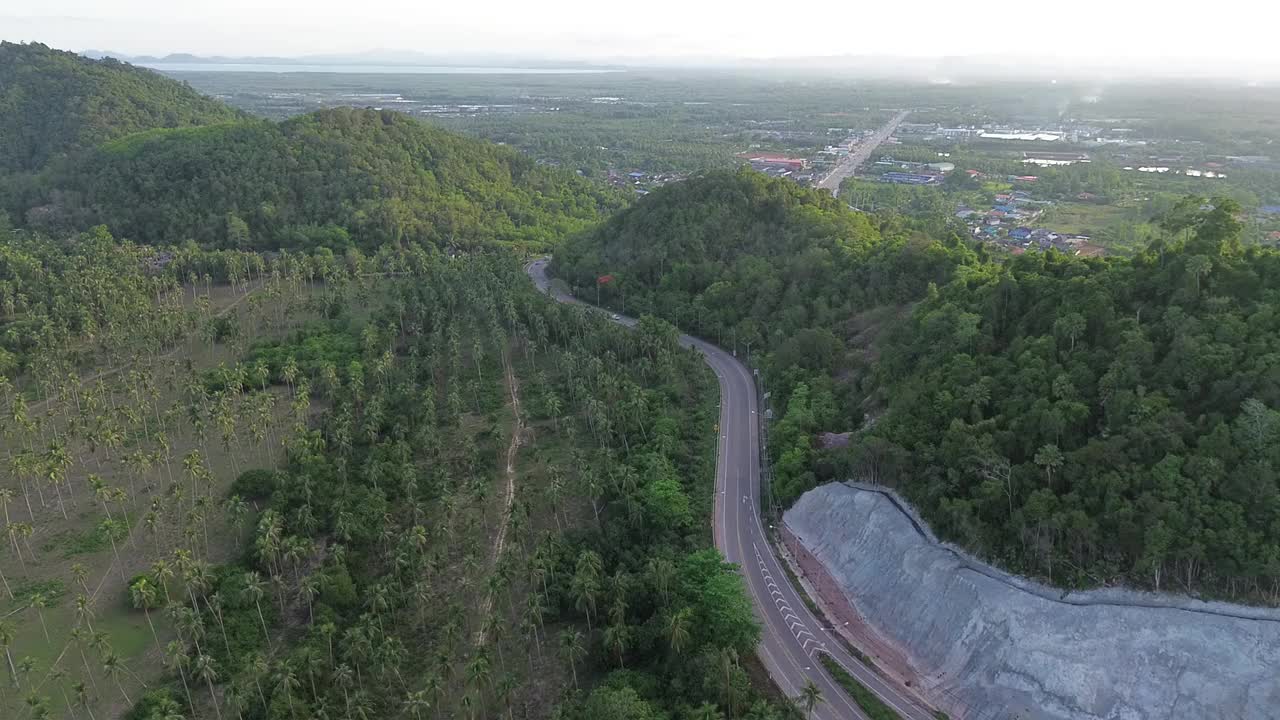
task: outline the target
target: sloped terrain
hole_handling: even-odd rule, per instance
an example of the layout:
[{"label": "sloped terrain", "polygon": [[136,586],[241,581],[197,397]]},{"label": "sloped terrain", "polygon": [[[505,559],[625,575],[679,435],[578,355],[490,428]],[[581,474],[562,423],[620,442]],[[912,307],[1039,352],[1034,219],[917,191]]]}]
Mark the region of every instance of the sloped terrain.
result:
[{"label": "sloped terrain", "polygon": [[0,171],[35,171],[51,160],[135,132],[152,129],[189,127],[237,119],[240,113],[214,99],[203,96],[184,84],[149,70],[110,59],[94,60],[75,53],[53,49],[39,43],[17,44],[0,42]]},{"label": "sloped terrain", "polygon": [[1244,718],[1250,720],[1274,719],[1280,698],[1280,611],[1196,601],[1185,597],[1114,590],[1062,593],[995,570],[936,540],[897,500],[883,493],[831,483],[806,493],[784,516],[788,529],[834,576],[865,621],[910,658],[924,693],[945,700],[954,717],[983,718],[1007,717],[1010,712],[1047,720]]}]

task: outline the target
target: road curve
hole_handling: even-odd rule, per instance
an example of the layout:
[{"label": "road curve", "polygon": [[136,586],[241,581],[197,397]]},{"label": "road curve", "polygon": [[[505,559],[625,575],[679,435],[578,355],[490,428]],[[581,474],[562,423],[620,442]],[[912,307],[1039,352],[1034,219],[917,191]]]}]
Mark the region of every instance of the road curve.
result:
[{"label": "road curve", "polygon": [[[751,372],[730,353],[695,337],[680,335],[681,345],[698,350],[718,377],[721,396],[714,516],[714,541],[728,561],[739,567],[763,630],[758,655],[781,691],[795,698],[810,679],[821,691],[823,699],[811,716],[820,720],[867,719],[865,715],[817,661],[816,652],[826,652],[905,720],[933,720],[933,714],[851,656],[839,640],[814,617],[793,586],[767,539],[759,513],[760,471],[760,443],[755,384]],[[539,289],[563,303],[586,304],[553,289],[546,273],[548,260],[540,259],[527,264],[526,271]],[[633,327],[637,320],[614,314],[614,321]]]}]

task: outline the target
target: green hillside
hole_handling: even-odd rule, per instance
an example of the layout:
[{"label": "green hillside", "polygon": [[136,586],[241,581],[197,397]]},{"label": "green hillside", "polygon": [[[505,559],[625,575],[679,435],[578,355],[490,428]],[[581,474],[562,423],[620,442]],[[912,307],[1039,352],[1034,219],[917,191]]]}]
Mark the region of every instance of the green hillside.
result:
[{"label": "green hillside", "polygon": [[887,407],[876,426],[856,442],[848,457],[852,472],[898,486],[919,504],[940,532],[1013,567],[1074,586],[1108,583],[1118,578],[1155,589],[1171,589],[1253,601],[1269,598],[1280,577],[1280,378],[1275,359],[1280,358],[1280,255],[1272,250],[1242,249],[1230,201],[1215,201],[1216,209],[1198,212],[1166,230],[1167,236],[1133,259],[1082,260],[1041,252],[972,269],[930,295],[884,344],[876,386]]},{"label": "green hillside", "polygon": [[204,127],[140,133],[105,144],[79,164],[52,174],[16,208],[34,227],[65,231],[104,222],[116,233],[141,242],[195,241],[212,246],[250,248],[376,246],[385,243],[419,242],[451,247],[467,247],[495,242],[541,248],[599,219],[601,212],[620,203],[617,196],[567,172],[541,166],[514,151],[453,133],[394,112],[345,109],[320,111],[279,123],[250,120]]},{"label": "green hillside", "polygon": [[[1188,199],[1164,221],[1162,239],[1136,258],[1082,259],[1038,251],[1004,262],[988,259],[959,243],[908,238],[821,195],[750,173],[709,176],[656,192],[563,249],[559,272],[591,297],[599,276],[613,275],[599,290],[603,302],[635,312],[653,311],[741,353],[753,345],[753,362],[764,369],[777,420],[769,431],[777,499],[784,504],[818,482],[855,477],[891,484],[913,500],[939,533],[1012,569],[1073,586],[1126,582],[1260,602],[1280,580],[1280,379],[1275,369],[1280,352],[1280,252],[1241,246],[1236,208],[1229,200]],[[820,432],[851,432],[846,446],[826,449],[815,439]]]},{"label": "green hillside", "polygon": [[52,49],[42,44],[17,44],[4,42],[0,44],[0,172],[35,171],[54,159],[134,132],[156,128],[190,127],[235,119],[239,113],[217,101],[201,95],[185,85],[151,71],[109,59],[92,60],[71,52]]},{"label": "green hillside", "polygon": [[593,288],[598,277],[609,273],[614,279],[602,288],[603,296],[636,312],[656,312],[690,330],[709,335],[731,328],[738,330],[737,342],[782,346],[789,339],[814,328],[829,329],[856,311],[886,302],[906,302],[921,295],[928,283],[945,281],[952,266],[971,254],[955,241],[944,244],[882,231],[866,217],[825,193],[748,171],[711,173],[660,189],[590,232],[573,238],[556,255],[559,273],[577,285]]}]

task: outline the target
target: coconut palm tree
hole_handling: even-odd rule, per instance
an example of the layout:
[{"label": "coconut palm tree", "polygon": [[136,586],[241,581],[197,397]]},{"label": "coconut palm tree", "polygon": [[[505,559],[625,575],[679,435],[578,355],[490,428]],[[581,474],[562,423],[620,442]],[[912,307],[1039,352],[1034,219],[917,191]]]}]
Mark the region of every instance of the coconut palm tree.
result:
[{"label": "coconut palm tree", "polygon": [[313,702],[319,699],[319,695],[317,689],[315,681],[315,676],[322,667],[323,660],[321,655],[311,646],[305,646],[297,652],[297,661],[302,672],[306,674],[310,688]]},{"label": "coconut palm tree", "polygon": [[165,652],[165,663],[178,671],[189,706],[194,706],[186,675],[186,669],[190,662],[185,646],[181,642],[174,640],[167,645]]},{"label": "coconut palm tree", "polygon": [[76,705],[84,709],[89,716],[90,720],[96,720],[92,711],[88,686],[82,681],[73,684],[72,689],[76,696]]},{"label": "coconut palm tree", "polygon": [[244,574],[243,578],[244,582],[243,597],[253,601],[257,612],[266,641],[270,646],[270,637],[261,608],[260,602],[264,594],[264,585],[260,577],[256,571],[249,571]]},{"label": "coconut palm tree", "polygon": [[[13,490],[9,488],[0,488],[0,508],[3,508],[3,514],[5,519],[6,529],[11,523],[8,510],[8,506],[14,496]],[[14,599],[14,595],[1,568],[0,568],[0,584],[3,584],[6,593],[10,599]]]},{"label": "coconut palm tree", "polygon": [[801,691],[799,697],[800,702],[805,710],[806,718],[811,718],[816,705],[824,700],[820,690],[811,679],[808,679]]},{"label": "coconut palm tree", "polygon": [[37,615],[48,645],[52,645],[43,613],[43,610],[48,607],[48,601],[46,595],[40,592],[36,592],[31,595],[29,599],[29,607],[35,611]]},{"label": "coconut palm tree", "polygon": [[690,641],[690,627],[692,620],[692,611],[686,607],[678,610],[667,617],[665,629],[670,648],[675,655],[680,656]]},{"label": "coconut palm tree", "polygon": [[145,575],[135,581],[129,588],[130,596],[135,607],[140,607],[143,611],[158,649],[162,647],[149,613],[150,608],[155,605],[157,594],[155,586]]},{"label": "coconut palm tree", "polygon": [[0,647],[3,647],[7,663],[10,673],[11,683],[16,688],[18,684],[18,672],[13,659],[11,651],[11,646],[15,638],[15,630],[12,624],[4,620],[0,620]]},{"label": "coconut palm tree", "polygon": [[201,654],[195,659],[194,671],[195,675],[206,682],[215,710],[216,717],[221,720],[221,714],[220,709],[214,689],[213,683],[218,679],[218,675],[214,666],[213,659],[207,655]]},{"label": "coconut palm tree", "polygon": [[168,581],[174,577],[174,571],[171,565],[165,559],[161,558],[152,563],[151,570],[151,574],[154,581],[159,584],[165,597],[166,605],[172,602],[167,585]]},{"label": "coconut palm tree", "polygon": [[629,643],[630,630],[624,625],[618,624],[613,624],[605,628],[603,639],[605,647],[609,648],[615,655],[620,668],[625,667],[624,662],[624,655]]},{"label": "coconut palm tree", "polygon": [[436,715],[438,719],[441,713],[440,702],[442,696],[445,690],[445,685],[443,677],[438,672],[434,672],[427,676],[425,691],[432,697],[432,702],[436,707]]},{"label": "coconut palm tree", "polygon": [[421,720],[421,713],[430,708],[430,704],[427,699],[427,693],[424,689],[417,691],[408,691],[401,706],[417,720]]},{"label": "coconut palm tree", "polygon": [[690,720],[724,720],[724,716],[716,706],[709,702],[705,702],[697,708],[693,710],[690,716]]},{"label": "coconut palm tree", "polygon": [[291,715],[293,714],[293,692],[296,691],[300,684],[298,680],[291,661],[286,660],[281,662],[277,665],[274,677],[277,691],[284,692]]},{"label": "coconut palm tree", "polygon": [[86,594],[81,594],[77,596],[75,603],[75,611],[77,624],[82,624],[88,629],[90,633],[94,632],[92,624],[95,614],[91,599]]},{"label": "coconut palm tree", "polygon": [[350,717],[350,696],[349,692],[354,680],[354,674],[350,666],[343,664],[336,667],[333,672],[333,681],[343,692],[347,716]]},{"label": "coconut palm tree", "polygon": [[66,692],[63,682],[67,677],[67,673],[65,669],[60,666],[56,666],[49,671],[48,680],[58,686],[59,690],[62,695],[69,714],[74,718],[75,714],[74,709],[69,697]]},{"label": "coconut palm tree", "polygon": [[127,704],[132,706],[132,701],[122,685],[121,677],[127,670],[122,660],[112,651],[108,649],[105,654],[102,661],[103,669],[107,674],[115,683],[119,691]]},{"label": "coconut palm tree", "polygon": [[669,604],[669,591],[675,575],[675,566],[671,560],[664,558],[651,558],[647,564],[647,570],[656,588],[662,596],[664,606]]},{"label": "coconut palm tree", "polygon": [[122,581],[126,580],[124,570],[124,565],[119,556],[116,541],[116,535],[121,533],[122,526],[113,519],[105,519],[100,525],[100,532],[106,536],[109,540],[115,557],[115,565]]},{"label": "coconut palm tree", "polygon": [[560,648],[566,659],[570,661],[575,690],[578,686],[576,672],[576,664],[585,654],[585,649],[582,643],[583,638],[581,632],[571,629],[566,629],[561,633],[560,640]]}]

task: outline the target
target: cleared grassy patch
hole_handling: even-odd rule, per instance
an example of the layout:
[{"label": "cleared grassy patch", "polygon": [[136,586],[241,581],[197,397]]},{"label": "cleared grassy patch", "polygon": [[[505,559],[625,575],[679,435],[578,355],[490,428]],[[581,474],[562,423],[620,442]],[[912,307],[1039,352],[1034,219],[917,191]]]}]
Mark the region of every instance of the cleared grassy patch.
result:
[{"label": "cleared grassy patch", "polygon": [[[63,690],[74,698],[73,684],[86,682],[88,706],[98,718],[122,716],[128,705],[102,665],[107,648],[125,668],[119,680],[133,701],[162,680],[162,654],[141,611],[130,606],[124,579],[146,571],[160,557],[172,562],[171,548],[182,542],[183,520],[192,510],[191,482],[184,469],[183,457],[197,449],[211,473],[199,486],[212,500],[191,542],[202,548],[201,556],[216,562],[231,555],[237,535],[221,509],[221,500],[236,474],[234,467],[273,467],[282,453],[277,443],[253,437],[247,421],[236,428],[235,439],[225,444],[215,428],[202,439],[192,429],[183,403],[184,381],[220,364],[233,365],[244,353],[243,344],[212,343],[195,332],[157,357],[84,368],[82,387],[101,386],[101,414],[120,418],[124,408],[137,409],[137,420],[119,422],[120,437],[110,452],[100,445],[96,451],[68,428],[76,406],[64,397],[31,393],[30,412],[41,419],[41,436],[31,440],[39,452],[56,431],[72,457],[62,491],[63,509],[43,478],[43,502],[37,492],[35,478],[27,477],[28,499],[16,477],[6,476],[0,483],[16,493],[8,508],[12,521],[29,523],[32,531],[20,561],[11,548],[0,552],[0,565],[16,597],[11,600],[0,590],[0,610],[15,627],[11,650],[20,668],[21,684],[61,709]],[[263,340],[286,337],[318,316],[299,302],[295,311],[280,322],[267,321],[276,308],[249,301],[254,297],[223,286],[201,287],[198,294],[209,295],[209,313],[223,313],[241,329],[242,337]],[[157,452],[156,434],[162,419],[170,443],[169,464],[154,458],[145,468],[131,467],[125,458],[138,452]],[[107,499],[116,529],[108,535],[102,498],[95,496],[89,476],[126,493],[123,497]],[[282,385],[267,389],[276,396],[271,424],[278,429],[291,422],[288,392]],[[74,641],[71,632],[84,622],[75,609],[79,595],[84,595],[93,614],[89,621],[99,638]],[[0,718],[29,716],[22,704],[25,692],[0,694]],[[139,400],[130,390],[130,373],[153,373],[156,395]],[[174,637],[171,620],[153,608],[152,617],[161,646]],[[148,531],[143,519],[155,498],[166,504],[155,534]],[[22,453],[28,445],[18,434],[0,438],[0,452]],[[117,567],[110,540],[114,538],[123,567]],[[167,489],[180,486],[185,496],[180,501]],[[43,598],[44,608],[31,605],[36,594]],[[59,681],[51,677],[55,669],[67,674]],[[320,290],[305,288],[302,298]]]},{"label": "cleared grassy patch", "polygon": [[1056,232],[1094,236],[1109,226],[1129,219],[1129,213],[1126,209],[1112,205],[1104,205],[1088,203],[1059,203],[1048,211],[1040,224]]}]

